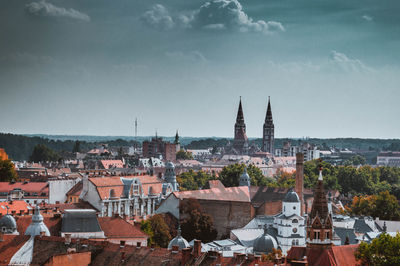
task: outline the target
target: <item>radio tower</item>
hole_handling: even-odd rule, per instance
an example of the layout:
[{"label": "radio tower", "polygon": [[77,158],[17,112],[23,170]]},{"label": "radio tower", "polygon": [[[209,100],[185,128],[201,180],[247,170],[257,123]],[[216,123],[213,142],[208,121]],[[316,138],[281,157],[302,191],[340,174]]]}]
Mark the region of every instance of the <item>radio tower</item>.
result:
[{"label": "radio tower", "polygon": [[136,117],[134,122],[135,128],[135,135],[134,139],[135,143],[134,145],[135,149],[135,154],[137,151],[137,117]]}]

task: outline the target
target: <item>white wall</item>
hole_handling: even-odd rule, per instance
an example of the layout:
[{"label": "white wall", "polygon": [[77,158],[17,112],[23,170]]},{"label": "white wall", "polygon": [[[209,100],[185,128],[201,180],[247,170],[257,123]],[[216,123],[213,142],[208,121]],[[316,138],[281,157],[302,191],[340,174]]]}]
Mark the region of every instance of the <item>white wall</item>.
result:
[{"label": "white wall", "polygon": [[74,185],[80,181],[80,179],[69,179],[67,180],[52,180],[48,181],[49,187],[49,203],[51,204],[55,204],[57,200],[61,203],[65,203],[67,199],[66,194]]}]

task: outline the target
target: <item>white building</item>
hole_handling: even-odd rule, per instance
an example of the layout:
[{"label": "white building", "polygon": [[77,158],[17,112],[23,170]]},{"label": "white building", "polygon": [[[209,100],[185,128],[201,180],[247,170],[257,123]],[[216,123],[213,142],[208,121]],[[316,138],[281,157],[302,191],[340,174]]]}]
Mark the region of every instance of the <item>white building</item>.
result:
[{"label": "white building", "polygon": [[297,153],[303,153],[304,157],[304,161],[307,161],[316,159],[320,158],[320,150],[315,145],[305,142],[298,146],[292,146],[290,142],[289,141],[284,143],[283,147],[279,149],[275,149],[275,156],[278,157],[287,157],[296,156]]},{"label": "white building", "polygon": [[102,216],[112,217],[114,214],[123,215],[130,217],[139,216],[144,218],[148,215],[152,215],[161,199],[172,192],[172,186],[167,183],[163,183],[162,180],[155,176],[143,175],[136,176],[120,177],[121,176],[83,178],[83,189],[80,198],[88,202],[100,212]]},{"label": "white building", "polygon": [[380,152],[377,157],[377,165],[382,166],[391,166],[400,167],[400,152]]}]

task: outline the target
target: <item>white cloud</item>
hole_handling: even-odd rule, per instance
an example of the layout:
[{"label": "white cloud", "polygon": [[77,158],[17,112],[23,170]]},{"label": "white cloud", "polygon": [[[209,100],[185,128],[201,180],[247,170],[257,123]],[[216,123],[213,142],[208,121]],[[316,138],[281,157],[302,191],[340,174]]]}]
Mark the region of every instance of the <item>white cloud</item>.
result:
[{"label": "white cloud", "polygon": [[195,62],[203,63],[207,62],[207,60],[204,55],[200,52],[199,51],[195,51],[185,52],[176,51],[174,52],[166,52],[165,55],[170,58],[180,60]]},{"label": "white cloud", "polygon": [[368,15],[363,15],[362,18],[367,21],[369,22],[373,21],[373,17],[372,17]]},{"label": "white cloud", "polygon": [[333,70],[338,70],[343,71],[349,73],[361,73],[370,72],[374,70],[364,64],[364,63],[357,59],[353,59],[342,53],[332,50],[334,51],[331,51],[330,63],[330,67],[333,67]]},{"label": "white cloud", "polygon": [[156,29],[163,30],[167,30],[172,29],[175,25],[175,23],[172,17],[169,12],[164,6],[160,4],[157,4],[153,6],[151,10],[146,11],[141,17],[141,21],[147,25]]},{"label": "white cloud", "polygon": [[45,1],[41,1],[39,2],[32,2],[26,5],[26,8],[27,12],[33,15],[46,17],[65,18],[78,20],[85,21],[90,21],[90,17],[86,14],[71,8],[67,9],[62,7],[58,7],[52,4]]},{"label": "white cloud", "polygon": [[259,20],[255,21],[244,12],[242,6],[238,0],[213,0],[203,4],[195,14],[193,24],[199,27],[211,29],[221,29],[225,28],[233,30],[237,30],[243,32],[261,32],[266,34],[279,31],[285,31],[284,27],[280,22]]},{"label": "white cloud", "polygon": [[212,0],[201,5],[199,9],[186,14],[180,14],[176,16],[171,15],[170,13],[163,5],[159,4],[154,5],[151,9],[145,12],[141,17],[142,22],[151,27],[161,30],[169,30],[176,27],[185,28],[197,28],[215,30],[232,30],[242,32],[258,32],[266,34],[283,31],[286,29],[284,27],[280,22],[259,20],[255,21],[244,12],[242,6],[238,0]]}]

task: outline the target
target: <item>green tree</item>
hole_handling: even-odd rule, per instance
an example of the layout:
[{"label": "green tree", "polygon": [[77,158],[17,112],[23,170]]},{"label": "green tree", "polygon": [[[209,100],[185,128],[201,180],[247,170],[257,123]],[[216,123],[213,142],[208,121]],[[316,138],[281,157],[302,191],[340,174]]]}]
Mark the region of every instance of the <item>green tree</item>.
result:
[{"label": "green tree", "polygon": [[[239,185],[239,179],[242,174],[244,170],[245,165],[236,163],[237,164],[232,164],[224,167],[220,173],[219,178],[223,184],[227,187],[234,187]],[[264,186],[268,184],[273,183],[273,181],[264,177],[261,170],[257,167],[253,165],[249,165],[247,168],[247,173],[249,174],[251,181],[251,185],[258,186]]]},{"label": "green tree", "polygon": [[366,163],[366,158],[360,155],[355,155],[346,160],[343,164],[347,166],[351,166],[350,165],[354,166],[365,165]]},{"label": "green tree", "polygon": [[208,187],[208,181],[217,178],[214,176],[210,175],[203,171],[194,171],[191,169],[187,172],[185,172],[176,177],[179,184],[180,188],[181,191],[190,190],[194,190],[203,189]]},{"label": "green tree", "polygon": [[163,247],[167,247],[169,242],[172,238],[170,232],[170,230],[168,226],[165,222],[162,216],[158,214],[151,216],[148,220],[141,222],[141,230],[145,232],[149,237],[148,245],[153,244],[153,242],[156,246]]},{"label": "green tree", "polygon": [[0,181],[3,182],[7,182],[18,179],[17,178],[17,174],[15,170],[14,165],[11,161],[12,160],[1,160],[0,158]]},{"label": "green tree", "polygon": [[213,218],[208,214],[204,212],[201,206],[196,199],[188,199],[180,202],[179,207],[181,215],[184,218],[181,224],[182,232],[182,236],[189,241],[193,239],[197,239],[202,241],[206,243],[215,240],[217,236],[217,232],[213,225]]},{"label": "green tree", "polygon": [[81,142],[78,140],[76,140],[74,144],[73,150],[72,151],[73,153],[77,153],[81,152],[81,147],[80,149]]},{"label": "green tree", "polygon": [[192,153],[185,151],[182,149],[176,153],[176,159],[179,160],[188,160],[193,159]]},{"label": "green tree", "polygon": [[39,144],[35,146],[33,151],[30,157],[30,161],[35,162],[58,161],[60,159],[59,155],[51,149],[47,147],[48,146],[41,144]]},{"label": "green tree", "polygon": [[388,191],[384,191],[376,195],[354,196],[350,209],[350,212],[356,215],[363,215],[375,217],[378,217],[383,220],[400,220],[400,207],[397,200],[395,196],[391,195]]},{"label": "green tree", "polygon": [[369,244],[365,242],[361,242],[355,253],[355,257],[362,265],[391,266],[400,265],[400,235],[398,232],[394,238],[385,233],[382,233]]}]

